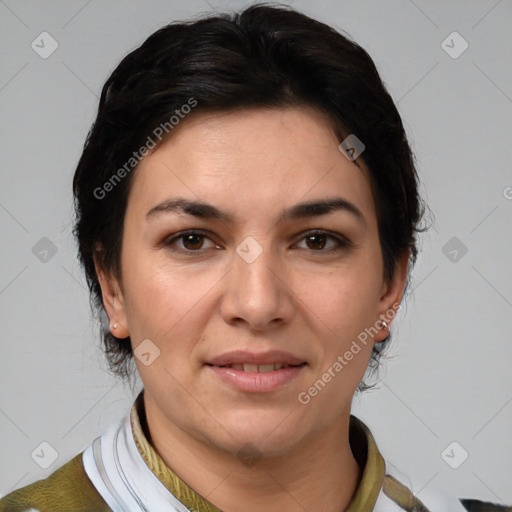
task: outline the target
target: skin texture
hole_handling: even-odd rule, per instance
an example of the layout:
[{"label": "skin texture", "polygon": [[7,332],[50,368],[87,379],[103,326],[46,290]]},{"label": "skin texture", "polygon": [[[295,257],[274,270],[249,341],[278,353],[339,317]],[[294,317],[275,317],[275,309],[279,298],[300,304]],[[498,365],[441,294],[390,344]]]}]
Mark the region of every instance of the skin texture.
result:
[{"label": "skin texture", "polygon": [[[326,512],[346,510],[361,475],[348,443],[348,427],[352,397],[366,370],[374,342],[382,341],[389,333],[384,328],[305,406],[297,398],[328,370],[364,329],[378,324],[378,319],[401,300],[406,278],[408,253],[400,260],[393,282],[385,284],[375,208],[368,173],[360,158],[357,166],[339,151],[337,138],[323,114],[302,106],[283,109],[253,109],[229,113],[199,114],[183,121],[167,140],[146,157],[137,168],[126,211],[122,252],[122,279],[118,280],[97,266],[104,302],[117,337],[130,336],[134,349],[147,338],[160,349],[160,355],[148,367],[135,359],[145,390],[145,406],[152,443],[166,463],[192,488],[224,511],[261,511],[305,510]],[[234,349],[260,353],[270,350],[285,350],[307,363],[293,381],[275,391],[264,393],[243,393],[218,378],[204,362]],[[307,218],[280,221],[281,211],[298,203],[336,197],[346,199],[361,211],[364,222],[345,210]],[[232,215],[232,221],[198,218],[179,211],[147,216],[148,211],[161,202],[178,197],[206,202]],[[263,251],[256,260],[248,264],[235,250],[249,236],[255,239]],[[309,243],[306,235],[315,228],[351,241],[348,247],[337,247],[335,240],[321,235]],[[249,466],[236,454],[247,445],[259,460]],[[174,239],[177,233],[192,229],[207,231],[207,237]]]}]

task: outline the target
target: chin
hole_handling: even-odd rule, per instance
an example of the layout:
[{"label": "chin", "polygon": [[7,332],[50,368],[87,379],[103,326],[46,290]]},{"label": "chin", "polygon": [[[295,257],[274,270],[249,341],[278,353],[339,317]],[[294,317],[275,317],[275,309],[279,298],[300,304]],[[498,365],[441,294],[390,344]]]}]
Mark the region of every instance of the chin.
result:
[{"label": "chin", "polygon": [[268,457],[279,456],[286,452],[292,446],[300,442],[308,433],[303,432],[304,422],[297,420],[296,416],[287,411],[281,409],[280,411],[254,410],[242,412],[238,410],[230,414],[222,415],[223,420],[221,424],[223,428],[216,429],[216,440],[209,436],[209,440],[218,447],[228,452],[237,454],[241,450],[257,450],[257,453]]}]

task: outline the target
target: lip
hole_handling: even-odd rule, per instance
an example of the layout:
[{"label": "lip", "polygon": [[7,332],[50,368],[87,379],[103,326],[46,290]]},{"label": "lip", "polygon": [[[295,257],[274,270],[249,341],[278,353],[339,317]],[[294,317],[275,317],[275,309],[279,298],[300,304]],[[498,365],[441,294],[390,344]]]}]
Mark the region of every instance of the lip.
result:
[{"label": "lip", "polygon": [[247,351],[237,350],[217,356],[207,361],[206,364],[218,367],[233,364],[245,364],[243,363],[262,365],[266,364],[279,363],[291,365],[299,365],[305,362],[304,360],[284,351],[277,351],[275,350],[258,353]]},{"label": "lip", "polygon": [[[307,365],[305,361],[289,353],[281,351],[270,351],[259,353],[239,350],[223,354],[208,360],[205,366],[224,382],[240,391],[248,393],[268,393],[285,387],[300,374]],[[263,365],[275,363],[285,364],[290,366],[267,372],[247,372],[229,367],[229,364],[248,364]]]},{"label": "lip", "polygon": [[297,377],[300,373],[306,367],[306,363],[296,366],[291,366],[277,370],[263,373],[253,372],[246,372],[242,370],[238,370],[228,367],[223,367],[207,365],[206,368],[210,370],[219,378],[224,382],[243,392],[250,393],[266,393],[274,391],[284,387]]}]

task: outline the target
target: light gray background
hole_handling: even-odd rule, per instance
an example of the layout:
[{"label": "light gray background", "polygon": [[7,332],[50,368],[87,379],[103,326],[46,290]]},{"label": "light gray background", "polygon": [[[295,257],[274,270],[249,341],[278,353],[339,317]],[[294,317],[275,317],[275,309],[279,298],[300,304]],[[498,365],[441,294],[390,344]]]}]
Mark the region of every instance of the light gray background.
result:
[{"label": "light gray background", "polygon": [[[354,401],[354,412],[369,424],[385,457],[407,475],[418,496],[434,488],[444,488],[454,495],[471,496],[512,504],[512,346],[511,342],[512,282],[512,199],[511,144],[512,108],[512,2],[508,0],[457,1],[381,0],[364,1],[294,0],[292,5],[347,32],[372,55],[400,110],[417,155],[423,194],[435,214],[435,226],[422,240],[423,252],[414,271],[413,292],[395,328],[394,359],[382,370],[380,388]],[[1,231],[0,300],[2,331],[0,358],[0,495],[45,477],[84,448],[92,439],[129,410],[133,396],[108,375],[99,346],[96,325],[90,320],[88,298],[72,238],[72,177],[87,132],[94,118],[101,86],[122,57],[163,24],[202,12],[239,8],[249,2],[220,0],[75,1],[0,0],[1,67],[0,72],[0,227]],[[42,31],[48,31],[60,46],[48,59],[42,59],[30,46]],[[446,53],[440,43],[455,30],[469,43],[469,48],[455,60]],[[451,469],[440,454],[455,440],[470,454],[458,469]],[[58,453],[58,459],[45,471],[30,456],[46,440]],[[31,250],[43,236],[54,242],[58,252],[44,263]],[[443,252],[444,245],[456,236],[469,251],[454,263]],[[458,448],[449,454],[454,461],[462,454]],[[48,447],[37,451],[48,458]]]}]

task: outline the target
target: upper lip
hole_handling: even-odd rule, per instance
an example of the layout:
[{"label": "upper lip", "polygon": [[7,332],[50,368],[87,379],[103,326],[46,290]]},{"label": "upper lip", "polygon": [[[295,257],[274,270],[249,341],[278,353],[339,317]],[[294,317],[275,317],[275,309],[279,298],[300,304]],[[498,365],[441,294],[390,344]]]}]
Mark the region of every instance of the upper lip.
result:
[{"label": "upper lip", "polygon": [[233,364],[252,364],[261,365],[278,363],[292,365],[300,365],[306,362],[305,361],[289,353],[281,351],[269,351],[258,353],[247,351],[238,350],[219,355],[209,360],[205,363],[215,366],[223,366]]}]

